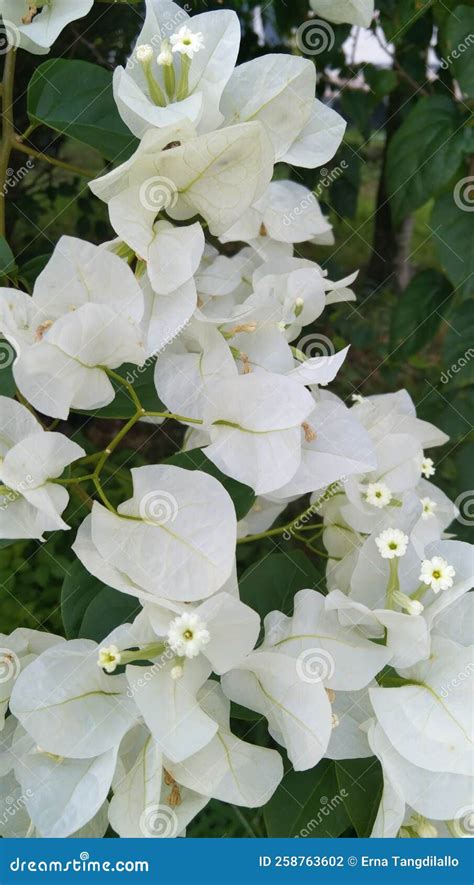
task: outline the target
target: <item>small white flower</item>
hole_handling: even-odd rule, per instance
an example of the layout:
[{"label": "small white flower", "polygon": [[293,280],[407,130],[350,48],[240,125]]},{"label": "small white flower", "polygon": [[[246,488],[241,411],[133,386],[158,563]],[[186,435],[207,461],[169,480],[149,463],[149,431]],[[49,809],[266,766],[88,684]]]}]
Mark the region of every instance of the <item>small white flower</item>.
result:
[{"label": "small white flower", "polygon": [[175,665],[171,670],[171,678],[176,681],[181,679],[183,677],[184,673],[184,668],[180,665]]},{"label": "small white flower", "polygon": [[171,36],[170,40],[172,47],[172,52],[178,52],[187,56],[191,59],[193,58],[194,54],[204,47],[204,40],[202,32],[193,33],[187,26],[182,26],[179,31]]},{"label": "small white flower", "polygon": [[450,589],[453,585],[453,579],[456,573],[454,567],[448,564],[446,560],[436,555],[429,560],[423,560],[421,567],[420,580],[427,585],[436,593],[442,590]]},{"label": "small white flower", "polygon": [[437,505],[438,506],[436,502],[428,497],[425,497],[420,499],[423,508],[422,515],[423,520],[429,519],[430,517],[434,516]]},{"label": "small white flower", "polygon": [[141,44],[136,47],[135,53],[137,60],[141,63],[145,64],[151,62],[153,58],[153,47],[149,44]]},{"label": "small white flower", "polygon": [[408,536],[398,529],[389,528],[383,531],[375,540],[377,547],[382,558],[387,559],[392,559],[396,557],[402,557],[406,552],[409,539]]},{"label": "small white flower", "polygon": [[171,648],[175,653],[181,657],[191,658],[196,656],[200,653],[210,640],[210,635],[205,623],[194,613],[186,613],[176,618],[171,622],[168,633],[168,641]]},{"label": "small white flower", "polygon": [[382,482],[377,482],[368,484],[365,495],[367,503],[380,509],[382,509],[390,503],[392,499],[392,493],[386,484]]},{"label": "small white flower", "polygon": [[421,614],[424,609],[424,605],[419,601],[410,597],[406,594],[398,590],[393,593],[393,601],[411,616],[416,616]]},{"label": "small white flower", "polygon": [[364,403],[365,399],[362,395],[358,394],[353,394],[352,393],[351,398],[354,403],[360,403],[358,404]]},{"label": "small white flower", "polygon": [[422,460],[421,467],[421,471],[425,478],[429,478],[435,474],[435,469],[433,460],[427,457]]},{"label": "small white flower", "polygon": [[171,50],[168,41],[163,41],[161,46],[161,50],[157,58],[157,63],[161,66],[169,66],[173,64],[173,58]]},{"label": "small white flower", "polygon": [[109,645],[111,646],[100,648],[97,664],[108,673],[113,673],[121,662],[121,655],[116,645]]}]

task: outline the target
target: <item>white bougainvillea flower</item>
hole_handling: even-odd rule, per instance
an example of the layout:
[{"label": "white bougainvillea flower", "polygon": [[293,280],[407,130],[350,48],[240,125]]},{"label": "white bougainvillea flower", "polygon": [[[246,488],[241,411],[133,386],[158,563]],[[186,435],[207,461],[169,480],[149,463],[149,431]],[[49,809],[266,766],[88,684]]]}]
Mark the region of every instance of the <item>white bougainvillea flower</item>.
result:
[{"label": "white bougainvillea flower", "polygon": [[413,765],[435,772],[451,772],[456,774],[471,775],[473,766],[471,730],[470,723],[473,674],[470,656],[472,649],[460,646],[445,638],[433,636],[430,659],[398,672],[410,683],[399,688],[371,688],[370,697],[377,719],[395,750]]},{"label": "white bougainvillea flower", "polygon": [[296,382],[281,376],[269,373],[241,375],[234,380],[222,381],[209,391],[209,401],[204,409],[205,423],[212,442],[205,450],[206,456],[222,470],[240,481],[249,485],[259,494],[269,493],[279,488],[295,474],[301,460],[301,449],[304,436],[302,426],[312,410],[313,400],[308,391]]},{"label": "white bougainvillea flower", "polygon": [[270,184],[265,192],[250,208],[240,213],[239,219],[220,236],[221,242],[242,241],[257,246],[259,239],[267,237],[286,243],[299,243],[307,240],[324,245],[331,245],[334,241],[331,224],[327,221],[321,210],[316,197],[309,189],[292,181],[275,181]]},{"label": "white bougainvillea flower", "polygon": [[[382,763],[384,782],[384,789],[378,813],[371,835],[373,837],[396,837],[404,821],[407,805],[418,814],[433,821],[438,829],[437,821],[454,821],[462,809],[472,808],[472,778],[438,769],[436,773],[420,765],[415,765],[397,751],[379,723],[374,722],[369,729],[368,736],[372,751]],[[448,823],[450,837],[456,834],[455,826],[452,830]]]},{"label": "white bougainvillea flower", "polygon": [[0,634],[0,733],[4,726],[6,714],[12,689],[20,674],[43,650],[66,641],[61,637],[41,631],[24,628],[17,628],[10,635]]},{"label": "white bougainvillea flower", "polygon": [[322,489],[340,479],[372,468],[375,463],[371,442],[364,428],[355,420],[350,412],[338,398],[323,392],[313,398],[313,409],[306,420],[310,432],[303,434],[301,457],[301,463],[291,479],[275,493],[277,497],[288,497]]},{"label": "white bougainvillea flower", "polygon": [[272,147],[262,124],[257,121],[233,126],[196,137],[190,122],[146,132],[134,156],[115,170],[89,183],[93,193],[108,203],[111,223],[119,237],[142,255],[144,243],[147,248],[153,236],[153,227],[159,212],[165,210],[170,218],[183,221],[200,214],[209,225],[210,232],[219,236],[235,223],[245,211],[264,191],[272,177],[274,158]]},{"label": "white bougainvillea flower", "polygon": [[310,0],[311,7],[316,14],[321,16],[325,19],[337,24],[345,22],[367,28],[370,26],[374,13],[374,0]]},{"label": "white bougainvillea flower", "polygon": [[238,668],[224,675],[221,681],[222,687],[228,698],[266,717],[270,733],[274,740],[284,746],[295,770],[306,770],[315,766],[325,754],[329,741],[332,725],[331,708],[322,680],[303,680],[295,659],[280,651],[265,651],[261,650],[249,655]]},{"label": "white bougainvillea flower", "polygon": [[374,640],[385,641],[385,646],[389,657],[387,662],[396,667],[407,667],[429,656],[430,638],[426,619],[422,616],[423,606],[415,607],[411,613],[406,613],[409,603],[404,598],[405,611],[400,611],[381,607],[372,609],[338,590],[332,590],[326,598],[326,609],[337,612],[340,623],[344,630],[353,629],[361,635]]},{"label": "white bougainvillea flower", "polygon": [[326,753],[326,757],[335,760],[341,760],[355,758],[366,758],[372,755],[372,751],[368,742],[366,726],[373,717],[373,709],[370,701],[368,687],[358,691],[336,692],[334,698],[331,703],[333,714],[337,716],[338,724],[332,731],[330,741]]},{"label": "white bougainvillea flower", "polygon": [[235,510],[231,498],[219,482],[205,473],[164,465],[132,468],[133,498],[119,506],[117,515],[96,503],[80,529],[73,548],[87,569],[110,586],[143,599],[191,601],[207,598],[220,589],[231,573],[235,556],[236,523]]},{"label": "white bougainvillea flower", "polygon": [[225,378],[236,379],[239,373],[228,344],[219,331],[209,324],[193,320],[186,328],[158,357],[156,361],[154,380],[159,398],[172,412],[183,415],[190,415],[201,418],[217,384]]},{"label": "white bougainvillea flower", "polygon": [[198,691],[210,676],[211,667],[202,653],[193,662],[186,661],[179,678],[173,678],[171,671],[175,665],[174,660],[165,654],[151,669],[129,664],[126,671],[129,687],[129,693],[133,698],[139,711],[160,749],[171,761],[180,762],[201,749],[209,743],[217,732],[218,725],[201,707],[197,699]]},{"label": "white bougainvillea flower", "polygon": [[18,351],[13,370],[16,382],[23,395],[41,412],[56,418],[67,418],[70,408],[95,409],[110,403],[116,394],[104,368],[115,369],[125,362],[144,363],[145,355],[139,326],[143,313],[143,298],[139,285],[132,272],[122,260],[108,251],[71,237],[62,237],[46,267],[37,279],[32,298],[18,290],[0,289],[0,330]]},{"label": "white bougainvillea flower", "polygon": [[420,580],[434,591],[434,593],[438,593],[442,590],[449,590],[453,585],[456,573],[455,568],[440,556],[435,556],[430,559],[422,561],[421,566]]},{"label": "white bougainvillea flower", "polygon": [[203,710],[218,723],[218,732],[205,747],[180,763],[166,763],[167,770],[178,783],[200,794],[226,802],[247,807],[258,807],[265,804],[270,799],[283,776],[283,767],[281,758],[278,752],[251,744],[239,739],[230,732],[230,703],[223,693],[219,684],[214,681],[208,681],[199,692],[198,700]]},{"label": "white bougainvillea flower", "polygon": [[429,478],[435,474],[436,470],[434,466],[434,460],[428,457],[422,458],[421,469],[422,474],[425,478]]},{"label": "white bougainvillea flower", "polygon": [[391,490],[386,483],[380,482],[375,483],[369,483],[365,492],[365,498],[368,504],[381,509],[387,506],[391,501],[393,497]]},{"label": "white bougainvillea flower", "polygon": [[389,528],[383,531],[379,536],[375,538],[375,542],[379,551],[380,555],[383,559],[392,559],[404,556],[408,546],[409,539],[407,535],[399,529]]},{"label": "white bougainvillea flower", "polygon": [[[167,1],[157,3],[147,0],[145,22],[134,51],[125,68],[117,67],[114,73],[114,97],[120,114],[126,124],[137,137],[142,138],[148,129],[164,127],[186,119],[199,126],[199,132],[205,132],[217,128],[224,118],[218,107],[222,93],[235,65],[240,41],[240,25],[237,15],[231,10],[212,11],[190,18],[185,11],[175,4]],[[192,61],[181,84],[182,51]]]},{"label": "white bougainvillea flower", "polygon": [[0,7],[0,12],[7,37],[12,46],[22,48],[34,54],[43,54],[47,53],[66,25],[86,15],[92,7],[94,0],[47,0],[47,2],[34,2],[34,0],[1,0]]},{"label": "white bougainvillea flower", "polygon": [[123,838],[168,838],[183,835],[186,827],[193,818],[208,802],[208,797],[200,795],[177,783],[165,766],[168,765],[151,733],[144,725],[140,724],[125,736],[120,750],[118,764],[113,785],[114,794],[109,806],[109,820],[116,833]]},{"label": "white bougainvillea flower", "polygon": [[127,683],[124,676],[107,676],[97,665],[98,645],[91,640],[77,639],[51,647],[38,656],[18,677],[11,696],[10,705],[12,712],[34,740],[45,751],[55,755],[81,759],[90,759],[117,747],[122,737],[133,725],[137,715],[133,702],[127,695]]},{"label": "white bougainvillea flower", "polygon": [[[147,605],[144,611],[157,637],[161,637],[177,657],[193,659],[200,655],[204,655],[212,666],[213,672],[219,675],[235,667],[253,650],[258,638],[260,627],[260,619],[256,612],[228,592],[219,592],[205,601],[195,608],[185,605],[181,607],[182,613],[176,617],[172,616],[170,611],[154,604]],[[183,666],[192,666],[192,662],[183,661]]]},{"label": "white bougainvillea flower", "polygon": [[[425,576],[418,585],[418,593],[425,607],[424,616],[430,626],[438,623],[439,616],[461,597],[474,587],[474,552],[471,544],[464,542],[447,539],[428,544],[424,551],[423,560],[432,564],[435,560],[438,565],[445,563],[440,569],[443,573],[443,577],[439,579],[431,572],[428,585]],[[436,589],[432,585],[438,586],[438,580],[445,584]],[[416,576],[420,582],[420,570]],[[435,564],[434,571],[439,571]]]},{"label": "white bougainvillea flower", "polygon": [[316,77],[315,67],[312,62],[301,57],[277,54],[267,54],[239,66],[235,69],[224,90],[220,107],[225,117],[225,125],[232,125],[252,120],[259,120],[265,127],[273,146],[276,160],[281,160],[299,134],[310,120],[315,93]]},{"label": "white bougainvillea flower", "polygon": [[325,606],[325,597],[315,590],[300,590],[294,597],[294,615],[290,618],[276,610],[265,617],[265,638],[263,648],[277,650],[300,661],[307,672],[308,678],[322,681],[327,688],[342,691],[358,690],[364,688],[386,664],[391,656],[388,650],[364,638],[361,632],[346,625],[341,625],[336,613]]},{"label": "white bougainvillea flower", "polygon": [[317,99],[314,98],[310,118],[282,158],[282,161],[293,166],[308,168],[319,167],[328,162],[333,157],[341,143],[346,127],[346,122],[338,113]]},{"label": "white bougainvillea flower", "polygon": [[82,448],[62,434],[54,432],[46,432],[29,410],[14,400],[6,397],[0,397],[0,421],[2,428],[0,435],[0,538],[10,539],[27,538],[43,539],[44,532],[69,528],[60,516],[68,504],[69,495],[66,489],[53,481],[63,473],[65,467],[86,454]]}]

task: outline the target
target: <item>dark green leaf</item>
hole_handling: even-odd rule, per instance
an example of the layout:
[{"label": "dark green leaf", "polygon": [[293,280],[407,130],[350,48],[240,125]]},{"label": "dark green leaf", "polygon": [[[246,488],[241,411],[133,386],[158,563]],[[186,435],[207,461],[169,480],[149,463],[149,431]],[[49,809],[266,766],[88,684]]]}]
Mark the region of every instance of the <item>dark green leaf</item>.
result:
[{"label": "dark green leaf", "polygon": [[86,609],[79,631],[79,637],[91,639],[100,642],[114,629],[121,624],[133,622],[141,610],[141,604],[137,598],[105,586],[100,591],[90,602]]},{"label": "dark green leaf", "polygon": [[180,452],[168,458],[165,462],[180,467],[191,470],[200,470],[216,478],[224,487],[232,499],[235,507],[238,520],[243,519],[253,505],[255,498],[255,494],[251,488],[229,477],[221,472],[206,456],[200,447],[186,452]]},{"label": "dark green leaf", "polygon": [[11,344],[4,339],[0,338],[0,396],[14,397],[16,388],[12,370],[13,363],[15,358],[15,351]]},{"label": "dark green leaf", "polygon": [[138,142],[131,134],[120,117],[113,98],[111,72],[89,62],[67,59],[50,59],[37,67],[28,86],[28,112],[31,122],[43,123],[50,127],[98,150],[105,159],[120,163],[127,159],[136,148]]},{"label": "dark green leaf", "polygon": [[338,785],[334,763],[324,759],[312,770],[300,772],[288,771],[271,800],[264,808],[264,817],[269,837],[317,837],[324,838],[340,836],[351,825]]},{"label": "dark green leaf", "polygon": [[434,0],[391,0],[381,4],[382,10],[382,18],[381,20],[387,41],[392,42],[399,43],[407,32],[414,26],[418,19],[426,13],[433,6]]},{"label": "dark green leaf", "polygon": [[91,601],[101,592],[105,585],[87,572],[80,561],[76,560],[72,565],[63,582],[61,596],[61,611],[66,637],[70,639],[78,637],[83,618],[86,610]]},{"label": "dark green leaf", "polygon": [[383,775],[381,765],[375,757],[346,760],[336,762],[336,775],[340,793],[343,798],[345,808],[351,822],[359,837],[369,837],[376,817],[383,789]]},{"label": "dark green leaf", "polygon": [[446,47],[448,54],[441,64],[452,67],[452,73],[466,95],[474,97],[474,66],[472,58],[474,47],[474,6],[458,5],[449,17],[447,24],[446,41]]},{"label": "dark green leaf", "polygon": [[390,348],[396,359],[403,359],[418,352],[430,341],[434,338],[444,315],[449,307],[452,293],[452,287],[448,280],[443,275],[432,269],[422,271],[414,277],[400,298],[392,316],[391,339]]},{"label": "dark green leaf", "polygon": [[76,560],[70,568],[63,582],[61,597],[61,612],[66,635],[68,639],[81,637],[101,641],[118,625],[131,621],[140,612],[140,604],[135,597],[129,596],[109,587],[93,576],[86,570],[80,561]]},{"label": "dark green leaf", "polygon": [[293,607],[293,600],[295,593],[302,589],[321,589],[324,585],[324,578],[305,554],[301,551],[288,550],[284,553],[273,553],[251,566],[244,572],[239,581],[240,592],[242,601],[254,608],[263,619],[270,611],[278,610],[288,615],[292,613]]},{"label": "dark green leaf", "polygon": [[[472,200],[472,185],[461,178],[453,192],[449,191],[438,198],[434,206],[431,221],[436,249],[444,271],[456,288],[457,295],[470,296],[474,291],[474,226],[471,212],[466,209],[470,205],[465,201]],[[471,187],[471,195],[465,188]]]},{"label": "dark green leaf", "polygon": [[459,388],[474,384],[474,314],[471,303],[465,302],[450,313],[448,329],[444,340],[442,353],[443,359],[443,371],[441,375],[441,382],[447,389],[450,384]]},{"label": "dark green leaf", "polygon": [[10,247],[4,236],[0,236],[0,277],[8,276],[15,273],[17,270],[16,262]]},{"label": "dark green leaf", "polygon": [[386,178],[393,216],[397,223],[435,195],[447,184],[459,168],[464,152],[463,122],[456,105],[448,96],[434,96],[421,99],[416,103],[392,139],[388,150]]}]

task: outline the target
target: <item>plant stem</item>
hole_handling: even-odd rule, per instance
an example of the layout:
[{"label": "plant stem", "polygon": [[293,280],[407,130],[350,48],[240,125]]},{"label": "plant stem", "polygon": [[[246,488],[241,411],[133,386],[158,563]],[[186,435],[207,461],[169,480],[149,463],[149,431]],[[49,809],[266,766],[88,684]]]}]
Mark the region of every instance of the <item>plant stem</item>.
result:
[{"label": "plant stem", "polygon": [[14,150],[30,156],[76,175],[87,178],[89,180],[93,179],[96,173],[88,171],[52,157],[26,145],[19,141],[17,137],[12,134],[10,142],[10,148]]},{"label": "plant stem", "polygon": [[332,490],[338,486],[337,482],[331,484],[323,495],[298,516],[291,521],[279,527],[274,528],[258,534],[247,536],[237,540],[237,544],[249,543],[255,541],[282,534],[288,534],[293,535],[304,528],[300,524],[308,521],[312,516],[316,515],[321,505],[332,498]]},{"label": "plant stem", "polygon": [[16,49],[10,48],[5,56],[2,86],[2,139],[0,149],[0,235],[4,237],[6,233],[5,204],[5,197],[4,186],[11,153],[12,141],[14,133],[13,101],[14,78],[16,59]]}]

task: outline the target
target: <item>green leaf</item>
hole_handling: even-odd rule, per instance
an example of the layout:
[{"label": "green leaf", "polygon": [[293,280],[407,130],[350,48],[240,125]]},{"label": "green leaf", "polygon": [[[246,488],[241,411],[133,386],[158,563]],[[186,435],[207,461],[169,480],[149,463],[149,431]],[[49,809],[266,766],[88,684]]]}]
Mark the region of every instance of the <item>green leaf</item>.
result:
[{"label": "green leaf", "polygon": [[474,65],[472,59],[474,47],[474,7],[465,5],[458,5],[447,20],[446,42],[447,56],[442,62],[442,66],[451,67],[453,75],[466,95],[474,96]]},{"label": "green leaf", "polygon": [[11,344],[4,339],[0,338],[0,395],[13,398],[15,395],[16,387],[13,375],[12,368],[15,357],[15,351]]},{"label": "green leaf", "polygon": [[253,564],[244,572],[239,580],[240,593],[242,601],[251,606],[263,619],[270,611],[278,610],[288,615],[292,613],[294,594],[300,590],[312,588],[321,590],[324,585],[324,577],[304,553],[298,550],[294,551],[290,550],[284,553],[274,553]]},{"label": "green leaf", "polygon": [[67,639],[79,638],[89,638],[99,642],[109,634],[116,626],[130,621],[139,613],[141,606],[136,598],[120,592],[109,587],[88,572],[78,559],[72,565],[64,580],[61,595],[61,613]]},{"label": "green leaf", "polygon": [[91,639],[100,643],[113,629],[122,624],[133,622],[142,609],[139,599],[106,586],[105,586],[100,591],[90,602],[85,611],[79,631],[79,637]]},{"label": "green leaf", "polygon": [[28,85],[28,112],[31,122],[45,125],[99,151],[106,159],[120,163],[127,159],[136,148],[138,143],[121,120],[113,98],[112,83],[112,74],[103,68],[85,61],[58,59],[50,59],[37,67]]},{"label": "green leaf", "polygon": [[435,203],[431,218],[431,226],[436,249],[439,259],[444,271],[455,287],[458,296],[470,296],[474,291],[474,226],[468,204],[463,201],[471,198],[464,186],[472,188],[472,180],[470,186],[464,179],[460,179],[453,192],[450,191],[440,196]]},{"label": "green leaf", "polygon": [[419,18],[425,14],[434,4],[435,0],[391,0],[381,5],[383,11],[381,20],[387,42],[400,43],[407,31],[411,29]]},{"label": "green leaf", "polygon": [[270,801],[264,808],[264,816],[269,837],[293,837],[297,836],[316,838],[338,837],[351,825],[336,777],[335,764],[325,759],[311,770],[300,772],[289,771],[284,777],[280,785]]},{"label": "green leaf", "polygon": [[200,447],[186,452],[180,452],[166,459],[165,463],[172,464],[190,470],[199,470],[212,476],[218,480],[224,487],[232,499],[236,510],[237,520],[243,519],[252,507],[255,500],[255,494],[251,488],[229,477],[221,472],[206,456]]},{"label": "green leaf", "polygon": [[340,793],[343,798],[345,809],[358,837],[369,837],[375,821],[383,789],[383,777],[382,768],[375,756],[370,758],[345,760],[336,762],[336,775]]},{"label": "green leaf", "polygon": [[0,236],[0,277],[8,276],[15,273],[17,270],[17,266],[11,249],[5,237]]},{"label": "green leaf", "polygon": [[466,302],[457,306],[456,310],[452,311],[449,316],[448,330],[444,340],[442,353],[443,361],[443,371],[441,375],[441,383],[447,387],[451,385],[461,388],[474,384],[474,314],[471,303]]},{"label": "green leaf", "polygon": [[434,338],[444,315],[449,307],[453,290],[451,285],[444,275],[433,269],[428,269],[416,274],[399,299],[392,317],[390,349],[395,359],[405,359],[413,354],[417,354],[424,346]]},{"label": "green leaf", "polygon": [[421,99],[416,103],[390,142],[387,158],[386,180],[394,221],[399,222],[417,208],[423,205],[446,185],[457,171],[461,163],[464,151],[463,119],[459,113],[456,104],[448,96],[434,96]]}]

